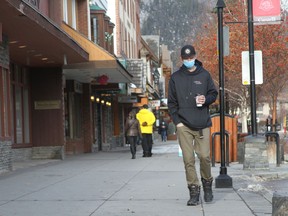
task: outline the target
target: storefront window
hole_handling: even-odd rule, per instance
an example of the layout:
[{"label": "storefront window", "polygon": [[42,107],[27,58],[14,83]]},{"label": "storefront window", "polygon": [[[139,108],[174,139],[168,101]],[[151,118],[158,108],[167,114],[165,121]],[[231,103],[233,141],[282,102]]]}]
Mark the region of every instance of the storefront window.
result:
[{"label": "storefront window", "polygon": [[66,137],[73,139],[82,137],[82,111],[81,107],[82,101],[82,94],[69,92],[65,94],[65,129]]},{"label": "storefront window", "polygon": [[[2,116],[3,116],[2,110],[3,102],[2,103],[3,99],[3,95],[2,90],[1,88],[0,95],[0,138],[2,135],[2,127],[4,126],[2,126],[4,122],[2,121],[4,121]],[[3,81],[2,72],[1,70],[0,72],[0,86],[3,86]],[[2,68],[0,69],[2,70]]]},{"label": "storefront window", "polygon": [[[12,113],[11,118],[11,122],[10,120],[11,124],[12,134],[11,133],[12,137],[11,137],[12,139],[12,143],[15,143],[14,131],[16,131],[12,129],[14,129],[14,116]],[[11,98],[10,101],[10,107],[12,107],[13,109],[14,105],[13,107],[14,101],[14,97],[9,97]],[[10,94],[13,95],[14,95],[14,90],[13,85],[10,85]]]},{"label": "storefront window", "polygon": [[30,114],[29,105],[30,101],[29,94],[29,74],[27,70],[16,65],[12,65],[11,70],[11,85],[12,83],[11,90],[12,97],[13,117],[12,125],[14,129],[14,135],[13,139],[15,144],[26,144],[30,143]]},{"label": "storefront window", "polygon": [[10,109],[9,98],[9,82],[8,69],[7,69],[0,67],[0,137],[8,137],[10,132],[10,127],[9,129],[10,123],[9,124],[10,118],[10,112],[9,107]]},{"label": "storefront window", "polygon": [[30,132],[29,128],[30,124],[29,113],[29,92],[27,88],[24,88],[23,91],[23,111],[24,129],[23,127],[24,132],[24,136],[25,140],[24,141],[25,143],[29,143],[30,141]]},{"label": "storefront window", "polygon": [[15,88],[15,109],[16,131],[16,142],[18,143],[22,143],[23,141],[23,125],[22,106],[21,88],[18,86],[17,86]]}]

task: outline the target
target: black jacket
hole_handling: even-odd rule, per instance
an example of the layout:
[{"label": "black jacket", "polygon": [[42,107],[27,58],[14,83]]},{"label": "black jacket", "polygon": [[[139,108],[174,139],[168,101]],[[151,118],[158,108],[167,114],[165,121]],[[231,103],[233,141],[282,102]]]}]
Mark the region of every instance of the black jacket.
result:
[{"label": "black jacket", "polygon": [[[175,125],[182,123],[193,130],[197,130],[213,126],[212,124],[209,112],[209,105],[213,103],[216,99],[218,94],[211,76],[209,72],[202,67],[202,63],[196,60],[196,65],[197,67],[195,71],[189,72],[187,68],[183,65],[179,70],[173,73],[169,82],[168,93],[168,105],[169,111]],[[205,104],[201,107],[196,107],[195,95],[202,94],[206,96]]]}]

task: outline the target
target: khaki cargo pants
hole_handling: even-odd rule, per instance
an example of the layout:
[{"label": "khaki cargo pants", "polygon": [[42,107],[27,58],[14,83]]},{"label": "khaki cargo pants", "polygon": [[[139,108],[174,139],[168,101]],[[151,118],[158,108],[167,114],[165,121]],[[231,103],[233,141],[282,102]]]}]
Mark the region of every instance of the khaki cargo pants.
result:
[{"label": "khaki cargo pants", "polygon": [[188,185],[194,184],[195,185],[200,185],[195,165],[195,152],[200,162],[200,174],[203,179],[209,180],[212,178],[211,173],[210,149],[210,128],[203,129],[203,133],[204,137],[200,139],[199,131],[195,131],[185,126],[180,126],[182,127],[177,127],[177,134],[179,143],[182,150],[183,158],[186,174],[186,180]]}]

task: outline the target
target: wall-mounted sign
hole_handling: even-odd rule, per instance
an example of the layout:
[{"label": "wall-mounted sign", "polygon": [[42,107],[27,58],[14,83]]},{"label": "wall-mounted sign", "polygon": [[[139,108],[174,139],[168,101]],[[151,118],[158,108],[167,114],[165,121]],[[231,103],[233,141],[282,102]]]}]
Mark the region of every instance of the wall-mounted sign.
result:
[{"label": "wall-mounted sign", "polygon": [[34,106],[35,110],[45,110],[56,109],[60,109],[61,107],[61,101],[59,100],[47,100],[45,101],[36,101],[34,102]]},{"label": "wall-mounted sign", "polygon": [[150,107],[153,108],[160,107],[160,100],[150,100],[149,103]]},{"label": "wall-mounted sign", "polygon": [[119,96],[118,98],[118,102],[121,103],[137,103],[138,101],[137,96]]}]

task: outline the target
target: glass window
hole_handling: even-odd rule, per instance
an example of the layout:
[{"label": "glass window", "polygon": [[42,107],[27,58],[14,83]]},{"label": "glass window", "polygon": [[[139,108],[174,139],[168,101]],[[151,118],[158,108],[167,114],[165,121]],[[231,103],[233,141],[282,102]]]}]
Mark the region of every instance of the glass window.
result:
[{"label": "glass window", "polygon": [[9,87],[9,82],[10,82],[8,74],[8,69],[0,67],[0,137],[9,137],[10,133],[10,104],[9,100],[10,96],[9,97],[10,92]]},{"label": "glass window", "polygon": [[79,138],[82,137],[82,117],[81,113],[82,115],[81,104],[82,104],[81,95],[79,94],[75,94],[75,114],[74,112],[75,120],[75,124],[74,129],[75,133],[75,137]]},{"label": "glass window", "polygon": [[0,73],[0,137],[1,137],[3,132],[2,131],[2,127],[3,119],[2,115],[3,115],[2,111],[3,101],[3,93],[1,89],[1,86],[3,86],[2,70],[2,69],[1,67],[0,70],[1,68]]},{"label": "glass window", "polygon": [[73,28],[76,29],[77,25],[76,26],[77,12],[76,14],[77,9],[76,0],[63,0],[63,21],[65,22]]},{"label": "glass window", "polygon": [[29,103],[30,105],[29,88],[29,73],[26,69],[16,65],[11,65],[11,96],[12,94],[11,104],[13,108],[12,123],[12,127],[14,132],[12,136],[12,139],[15,144],[26,144],[30,143],[30,108]]},{"label": "glass window", "polygon": [[4,69],[3,72],[3,105],[3,109],[4,131],[4,135],[5,137],[9,136],[9,118],[10,114],[9,109],[8,90],[8,84],[9,80],[7,75],[9,71]]},{"label": "glass window", "polygon": [[68,23],[68,19],[67,4],[67,0],[63,0],[63,21],[66,23]]},{"label": "glass window", "polygon": [[82,136],[82,105],[81,107],[82,101],[82,94],[69,92],[68,94],[67,92],[68,98],[66,99],[65,97],[65,108],[66,106],[65,115],[65,127],[66,137],[68,137],[72,139],[77,138],[81,138]]},{"label": "glass window", "polygon": [[17,86],[15,88],[15,109],[16,125],[16,143],[23,143],[23,126],[22,111],[22,100],[21,87]]},{"label": "glass window", "polygon": [[[11,121],[12,135],[11,133],[12,137],[12,143],[15,143],[14,131],[16,131],[12,129],[14,129],[14,116],[12,113],[11,117]],[[14,92],[14,90],[13,85],[10,85],[10,92],[12,96],[10,100],[10,107],[14,108],[13,107],[14,101],[14,96],[13,98]]]},{"label": "glass window", "polygon": [[30,141],[30,132],[29,128],[30,124],[29,113],[29,95],[28,91],[29,92],[27,88],[24,88],[23,93],[23,110],[24,108],[23,112],[24,128],[23,127],[24,131],[24,136],[25,140],[24,141],[25,143],[29,143]]},{"label": "glass window", "polygon": [[98,22],[96,17],[94,17],[93,19],[92,17],[91,24],[92,40],[95,44],[98,44],[99,43],[98,38]]},{"label": "glass window", "polygon": [[72,3],[71,10],[72,8],[71,13],[71,26],[75,29],[77,29],[76,22],[77,13],[76,12],[76,0],[72,0]]}]

